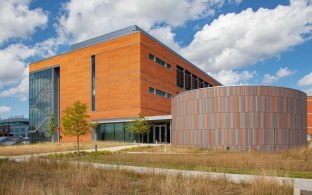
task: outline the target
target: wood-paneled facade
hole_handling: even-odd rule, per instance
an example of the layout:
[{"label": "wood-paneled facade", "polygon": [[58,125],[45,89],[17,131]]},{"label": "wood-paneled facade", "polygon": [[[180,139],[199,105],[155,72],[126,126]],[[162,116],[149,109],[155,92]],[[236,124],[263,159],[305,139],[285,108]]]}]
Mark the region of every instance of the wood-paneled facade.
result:
[{"label": "wood-paneled facade", "polygon": [[172,103],[172,143],[177,145],[196,146],[205,147],[215,149],[244,150],[254,150],[269,151],[285,149],[298,146],[305,145],[307,141],[306,134],[307,125],[306,118],[307,112],[306,93],[292,89],[280,87],[258,86],[224,86],[218,87],[206,88],[188,91],[182,93],[173,98]]},{"label": "wood-paneled facade", "polygon": [[[197,81],[201,80],[207,83],[211,86],[218,86],[220,83],[202,71],[136,26],[134,26],[74,45],[72,51],[40,61],[30,64],[29,68],[30,74],[53,68],[57,68],[59,76],[59,92],[58,96],[59,106],[58,111],[61,119],[63,110],[78,100],[88,105],[89,109],[88,113],[92,121],[115,120],[131,118],[135,117],[141,112],[146,116],[158,116],[171,114],[171,97],[185,90],[177,86],[176,75],[176,71],[177,65],[183,68],[197,77]],[[91,56],[95,56],[95,110],[91,112],[92,90]],[[61,141],[74,141],[74,137],[69,137],[62,135]],[[83,140],[91,140],[91,135],[83,137]],[[32,131],[37,131],[39,127],[34,127]],[[155,93],[151,93],[150,88],[154,89]],[[150,55],[156,57],[151,60]],[[162,66],[162,61],[167,62]],[[161,96],[165,91],[165,97]]]}]

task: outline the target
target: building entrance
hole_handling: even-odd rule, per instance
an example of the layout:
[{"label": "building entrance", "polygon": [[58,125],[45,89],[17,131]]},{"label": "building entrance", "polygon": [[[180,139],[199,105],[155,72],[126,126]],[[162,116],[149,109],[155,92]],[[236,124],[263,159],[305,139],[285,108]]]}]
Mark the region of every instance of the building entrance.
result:
[{"label": "building entrance", "polygon": [[170,143],[170,121],[158,121],[152,123],[151,126],[149,133],[145,133],[142,135],[142,139],[144,143]]},{"label": "building entrance", "polygon": [[167,137],[167,126],[165,125],[154,125],[153,128],[153,142],[156,143],[156,142],[159,143],[164,143],[168,142]]}]

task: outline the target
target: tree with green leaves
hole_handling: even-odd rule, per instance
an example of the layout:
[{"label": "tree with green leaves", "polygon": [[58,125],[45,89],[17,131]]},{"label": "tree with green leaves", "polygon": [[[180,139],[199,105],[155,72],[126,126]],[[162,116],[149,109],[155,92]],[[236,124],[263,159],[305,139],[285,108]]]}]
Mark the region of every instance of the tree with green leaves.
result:
[{"label": "tree with green leaves", "polygon": [[143,133],[148,133],[150,130],[151,125],[149,121],[145,119],[145,116],[141,113],[139,113],[137,118],[129,124],[127,130],[131,132],[139,135],[139,144],[140,142],[140,134],[143,135]]},{"label": "tree with green leaves", "polygon": [[51,141],[54,142],[54,136],[56,129],[55,121],[54,116],[54,115],[55,114],[51,113],[50,121],[48,123],[45,128],[46,133],[51,137]]},{"label": "tree with green leaves", "polygon": [[90,133],[91,129],[94,126],[87,120],[91,117],[87,114],[86,115],[87,109],[87,105],[84,103],[79,102],[81,101],[76,101],[72,106],[66,107],[64,111],[63,112],[64,114],[61,121],[63,127],[62,132],[66,135],[72,136],[76,136],[77,140],[77,151],[79,155],[79,148],[80,136],[86,135],[86,134]]}]

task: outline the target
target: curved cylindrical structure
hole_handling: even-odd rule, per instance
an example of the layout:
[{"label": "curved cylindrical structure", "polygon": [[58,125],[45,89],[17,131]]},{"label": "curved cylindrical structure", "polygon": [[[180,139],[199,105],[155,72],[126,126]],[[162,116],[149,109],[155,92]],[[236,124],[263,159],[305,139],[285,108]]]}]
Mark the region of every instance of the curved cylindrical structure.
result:
[{"label": "curved cylindrical structure", "polygon": [[288,88],[267,86],[223,86],[215,87],[205,88],[183,92],[173,98],[171,107],[172,119],[172,144],[191,146],[198,146],[210,148],[219,148],[231,150],[253,150],[270,151],[290,148],[296,146],[306,144],[307,116],[306,94],[300,91]]}]

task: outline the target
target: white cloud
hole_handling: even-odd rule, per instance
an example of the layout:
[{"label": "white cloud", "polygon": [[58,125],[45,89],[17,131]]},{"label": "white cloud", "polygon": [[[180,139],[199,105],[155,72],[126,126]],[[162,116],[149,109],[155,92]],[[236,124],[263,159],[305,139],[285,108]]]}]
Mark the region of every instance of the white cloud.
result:
[{"label": "white cloud", "polygon": [[4,0],[0,2],[0,45],[5,42],[12,38],[26,38],[30,35],[39,27],[44,27],[47,23],[48,19],[47,14],[41,9],[34,9],[32,10],[29,8],[30,0]]},{"label": "white cloud", "polygon": [[0,114],[6,113],[11,111],[11,108],[6,106],[0,106]]},{"label": "white cloud", "polygon": [[275,75],[265,74],[263,79],[263,83],[268,84],[275,82],[282,78],[287,77],[291,75],[295,74],[296,71],[289,70],[286,66],[285,68],[281,68],[277,71]]},{"label": "white cloud", "polygon": [[23,60],[34,54],[34,51],[25,46],[20,44],[15,44],[17,45],[11,45],[4,49],[0,51],[1,66],[0,67],[0,86],[4,86],[16,83],[23,76],[24,68],[26,65],[24,61]]},{"label": "white cloud", "polygon": [[56,39],[50,39],[38,43],[32,47],[21,44],[13,44],[1,50],[0,51],[1,66],[0,67],[0,97],[4,97],[13,96],[18,97],[24,101],[27,99],[28,91],[28,64],[27,62],[29,58],[41,56],[39,57],[47,57],[51,56],[55,54],[58,48]]},{"label": "white cloud", "polygon": [[27,99],[28,92],[29,86],[29,73],[28,68],[24,68],[24,72],[23,75],[17,85],[15,85],[7,89],[0,92],[0,97],[9,97],[14,96],[19,97],[21,101],[26,101]]},{"label": "white cloud", "polygon": [[240,72],[231,70],[221,70],[220,72],[216,73],[210,73],[211,77],[212,76],[224,85],[240,85],[247,84],[248,81],[256,76],[256,72],[255,71],[249,72],[251,71],[244,71]]},{"label": "white cloud", "polygon": [[161,43],[166,43],[167,46],[174,50],[176,50],[180,49],[180,48],[179,44],[174,41],[175,34],[172,32],[172,28],[168,26],[164,27],[160,27],[154,28],[150,30],[149,29],[149,34],[150,34],[155,37],[158,37],[159,41],[163,42]]},{"label": "white cloud", "polygon": [[206,24],[203,29],[195,34],[194,39],[189,46],[180,50],[180,53],[208,72],[217,72],[221,70],[231,70],[246,66],[251,65],[263,60],[279,56],[280,53],[289,50],[295,46],[300,44],[307,40],[311,40],[312,30],[312,4],[301,0],[291,1],[290,6],[278,6],[274,9],[267,9],[261,8],[255,12],[250,8],[238,13],[231,13],[219,16],[219,18],[214,20],[210,25]]},{"label": "white cloud", "polygon": [[[72,0],[64,5],[64,14],[59,19],[58,32],[63,41],[69,40],[70,43],[81,41],[97,36],[117,30],[121,28],[136,24],[145,30],[149,31],[167,44],[176,48],[178,45],[174,43],[174,33],[172,33],[172,28],[179,26],[183,26],[187,21],[194,20],[214,14],[214,9],[224,5],[224,0],[161,0],[153,1],[131,0],[124,1],[122,0],[109,1],[97,0],[90,1],[80,0]],[[164,32],[166,36],[164,36],[159,32]],[[166,27],[158,27],[164,25]]]},{"label": "white cloud", "polygon": [[277,71],[276,76],[276,77],[281,78],[289,76],[295,73],[296,71],[289,70],[286,66],[285,68],[281,68]]},{"label": "white cloud", "polygon": [[310,73],[306,75],[298,81],[298,85],[301,86],[312,86],[312,72],[310,72]]}]

